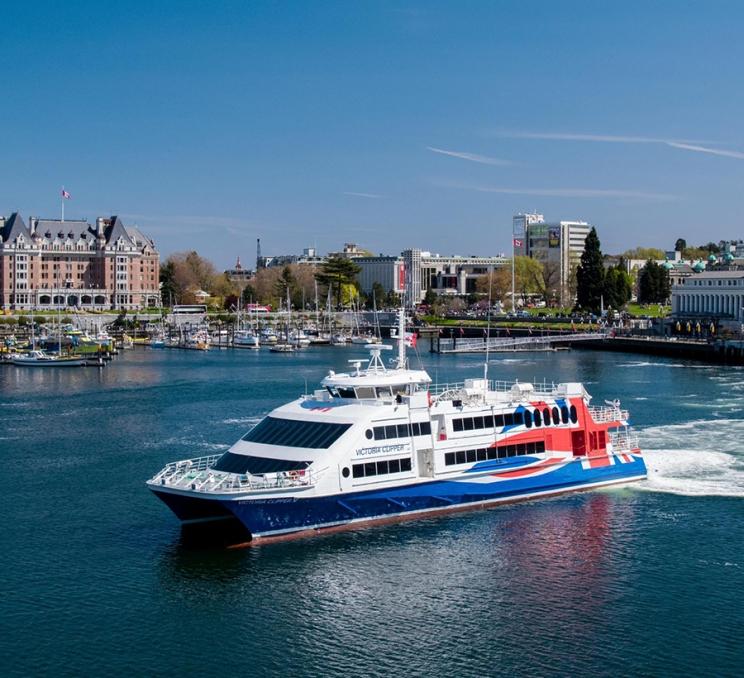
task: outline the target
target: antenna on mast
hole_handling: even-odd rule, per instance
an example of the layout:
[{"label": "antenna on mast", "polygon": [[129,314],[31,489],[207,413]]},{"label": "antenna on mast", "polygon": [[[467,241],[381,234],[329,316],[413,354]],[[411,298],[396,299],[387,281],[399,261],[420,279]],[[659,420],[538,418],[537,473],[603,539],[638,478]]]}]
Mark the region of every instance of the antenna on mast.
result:
[{"label": "antenna on mast", "polygon": [[256,271],[258,271],[261,267],[262,269],[261,262],[262,258],[261,251],[261,247],[260,238],[257,238],[257,242],[256,263]]},{"label": "antenna on mast", "polygon": [[490,336],[490,327],[492,298],[492,268],[488,267],[488,301],[487,318],[486,341],[485,353],[484,374],[484,401],[488,391],[488,366],[489,358]]}]

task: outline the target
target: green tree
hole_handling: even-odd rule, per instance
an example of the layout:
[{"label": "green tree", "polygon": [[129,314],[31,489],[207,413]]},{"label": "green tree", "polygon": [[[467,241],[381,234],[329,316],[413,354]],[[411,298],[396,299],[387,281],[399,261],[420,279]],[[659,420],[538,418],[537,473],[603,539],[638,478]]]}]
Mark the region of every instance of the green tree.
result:
[{"label": "green tree", "polygon": [[282,302],[286,302],[287,296],[292,294],[296,287],[296,280],[289,266],[285,266],[282,271],[280,276],[275,283],[275,290],[278,297]]},{"label": "green tree", "polygon": [[426,305],[431,306],[437,299],[437,295],[432,288],[428,288],[426,292],[423,302]]},{"label": "green tree", "polygon": [[638,299],[640,303],[664,303],[669,299],[671,292],[671,287],[668,272],[665,267],[660,265],[650,259],[639,273],[638,291]]},{"label": "green tree", "polygon": [[342,291],[344,285],[354,284],[358,273],[362,269],[350,259],[342,257],[331,257],[321,266],[319,271],[315,275],[317,281],[331,291],[335,298],[337,307],[341,305]]},{"label": "green tree", "polygon": [[687,247],[686,239],[682,238],[678,238],[675,243],[675,248],[674,246],[675,251],[679,252],[683,252]]},{"label": "green tree", "polygon": [[605,307],[610,307],[616,310],[621,309],[631,299],[632,293],[632,281],[630,277],[626,272],[621,262],[618,266],[612,267],[606,271],[605,275],[603,293]]},{"label": "green tree", "polygon": [[375,281],[372,286],[372,291],[368,299],[368,307],[372,308],[376,305],[379,310],[384,304],[387,292],[381,282]]},{"label": "green tree", "polygon": [[601,305],[601,298],[603,293],[605,273],[600,242],[594,226],[587,237],[577,272],[577,305],[585,310],[598,311]]},{"label": "green tree", "polygon": [[175,265],[173,261],[168,260],[160,266],[160,277],[162,300],[163,305],[167,306],[178,302],[180,291],[175,279]]},{"label": "green tree", "polygon": [[632,249],[627,250],[623,253],[622,257],[626,259],[641,259],[646,260],[650,259],[663,260],[665,257],[665,252],[658,248],[646,247],[637,247]]}]

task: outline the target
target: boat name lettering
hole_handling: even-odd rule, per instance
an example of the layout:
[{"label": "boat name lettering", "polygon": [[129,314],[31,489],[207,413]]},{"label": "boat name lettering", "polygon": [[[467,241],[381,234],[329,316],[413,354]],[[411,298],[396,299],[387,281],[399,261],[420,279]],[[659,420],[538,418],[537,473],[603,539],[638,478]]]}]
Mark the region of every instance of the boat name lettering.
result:
[{"label": "boat name lettering", "polygon": [[408,445],[404,444],[395,444],[393,445],[388,445],[371,447],[359,449],[355,452],[357,456],[364,456],[397,452],[407,449]]}]

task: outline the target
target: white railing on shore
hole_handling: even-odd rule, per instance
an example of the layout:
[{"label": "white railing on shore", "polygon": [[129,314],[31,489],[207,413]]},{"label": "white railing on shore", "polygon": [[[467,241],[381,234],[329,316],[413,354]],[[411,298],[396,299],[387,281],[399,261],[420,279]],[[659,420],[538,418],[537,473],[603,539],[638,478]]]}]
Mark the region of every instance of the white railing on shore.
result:
[{"label": "white railing on shore", "polygon": [[[582,333],[543,335],[536,335],[513,337],[491,337],[488,341],[488,350],[495,352],[535,348],[549,346],[556,343],[571,343],[579,341],[597,340],[606,338],[607,332],[588,332]],[[439,353],[460,352],[480,352],[486,350],[486,337],[481,338],[442,338],[438,340],[437,349]]]},{"label": "white railing on shore", "polygon": [[606,423],[627,421],[630,413],[617,407],[608,406],[610,407],[589,407],[587,408],[592,418],[595,423]]},{"label": "white railing on shore", "polygon": [[634,431],[628,428],[609,432],[609,442],[611,443],[613,453],[622,452],[629,452],[640,448],[638,434]]},{"label": "white railing on shore", "polygon": [[207,457],[203,457],[169,463],[150,480],[151,484],[160,485],[172,488],[185,489],[207,493],[236,493],[252,491],[292,488],[305,488],[315,486],[324,470],[307,469],[294,471],[267,473],[258,475],[233,473],[215,470],[211,468],[221,455],[213,455]]}]

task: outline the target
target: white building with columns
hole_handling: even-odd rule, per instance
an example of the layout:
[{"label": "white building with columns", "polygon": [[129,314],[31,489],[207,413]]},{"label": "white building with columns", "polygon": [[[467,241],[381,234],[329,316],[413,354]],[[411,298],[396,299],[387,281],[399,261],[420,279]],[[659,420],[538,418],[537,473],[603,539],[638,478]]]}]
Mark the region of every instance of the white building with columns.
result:
[{"label": "white building with columns", "polygon": [[677,318],[692,317],[704,317],[714,319],[726,319],[744,322],[744,270],[721,270],[704,272],[688,277],[683,284],[672,287],[672,314]]}]

